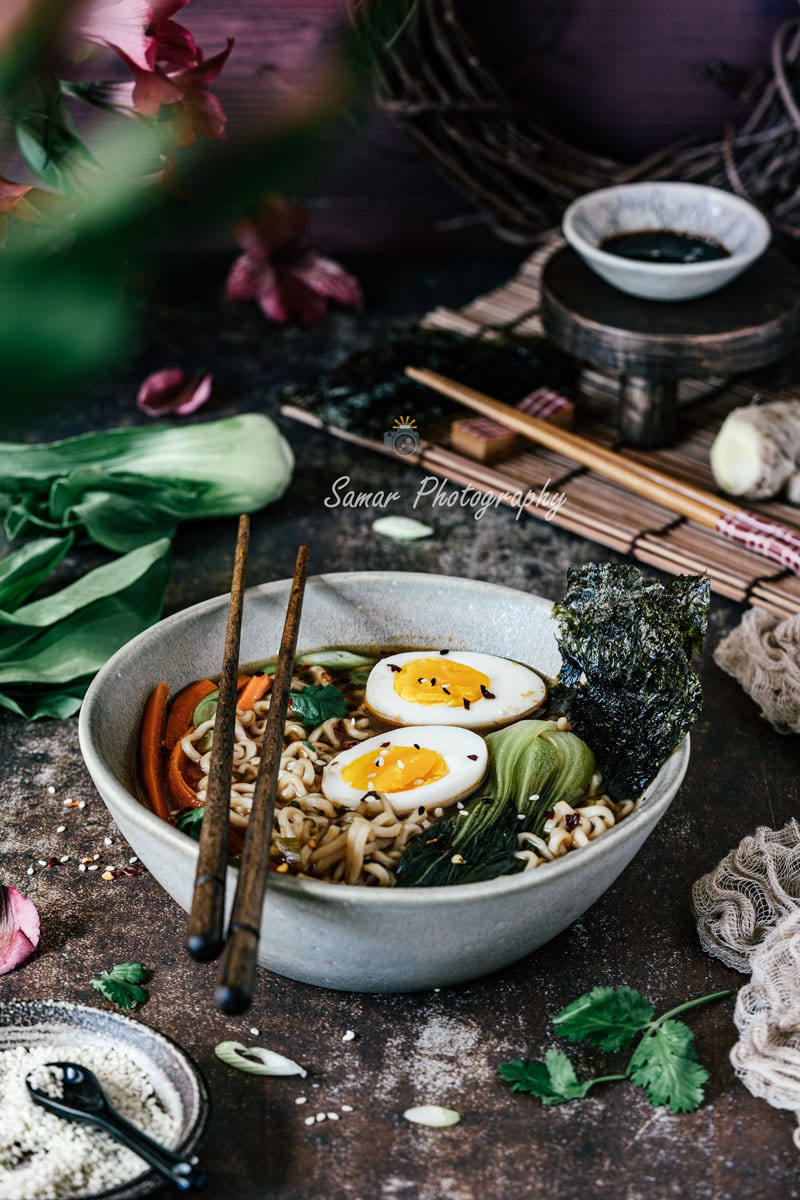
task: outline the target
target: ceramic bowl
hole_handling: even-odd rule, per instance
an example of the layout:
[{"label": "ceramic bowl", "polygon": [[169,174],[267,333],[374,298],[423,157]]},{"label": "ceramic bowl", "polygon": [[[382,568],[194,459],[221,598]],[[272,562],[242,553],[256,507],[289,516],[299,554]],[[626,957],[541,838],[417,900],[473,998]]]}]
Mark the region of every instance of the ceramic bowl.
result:
[{"label": "ceramic bowl", "polygon": [[[0,1002],[0,1050],[46,1046],[84,1046],[103,1051],[112,1047],[123,1053],[145,1072],[163,1108],[176,1120],[179,1132],[175,1148],[185,1155],[195,1153],[205,1131],[210,1112],[208,1089],[198,1067],[180,1046],[161,1033],[122,1015],[79,1004],[52,1001],[18,1002]],[[163,1179],[142,1162],[141,1173],[129,1181],[82,1200],[137,1200],[165,1187]]]},{"label": "ceramic bowl", "polygon": [[[453,984],[494,971],[533,951],[575,921],[613,882],[655,827],[679,789],[689,758],[688,737],[660,770],[636,812],[591,844],[530,872],[474,884],[408,890],[355,887],[269,874],[258,961],[278,974],[323,987],[366,992],[409,991]],[[354,572],[313,577],[307,583],[300,636],[300,650],[329,645],[392,645],[478,649],[528,663],[553,676],[560,665],[549,601],[488,583],[426,574]],[[220,670],[228,600],[219,596],[165,619],[124,646],[98,674],[83,704],[79,739],[88,770],[115,820],[141,860],[183,909],[189,910],[198,846],[187,836],[164,823],[135,798],[130,780],[143,706],[155,683],[166,678],[173,692],[193,680]],[[264,661],[279,645],[290,583],[282,580],[249,590],[245,600],[240,661]],[[231,903],[237,875],[228,871],[227,902]]]},{"label": "ceramic bowl", "polygon": [[[564,236],[589,267],[609,283],[626,293],[645,298],[664,301],[688,300],[715,291],[733,280],[762,254],[769,244],[771,233],[767,220],[751,203],[735,195],[709,186],[676,182],[643,182],[604,188],[579,197],[566,209],[562,224]],[[621,232],[664,229],[710,237],[722,243],[730,253],[730,257],[689,264],[654,263],[625,258],[599,248],[604,239]]]}]

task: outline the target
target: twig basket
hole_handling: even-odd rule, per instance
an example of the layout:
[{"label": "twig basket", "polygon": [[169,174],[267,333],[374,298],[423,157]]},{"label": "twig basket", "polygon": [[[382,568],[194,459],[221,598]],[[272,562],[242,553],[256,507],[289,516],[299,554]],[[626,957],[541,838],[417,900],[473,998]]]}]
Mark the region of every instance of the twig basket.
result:
[{"label": "twig basket", "polygon": [[786,21],[774,35],[770,64],[751,78],[736,100],[729,120],[720,136],[695,138],[672,144],[632,167],[582,150],[553,134],[523,105],[510,98],[499,80],[487,69],[459,19],[453,0],[351,0],[351,13],[357,31],[373,63],[379,103],[437,163],[453,184],[474,199],[498,235],[525,245],[541,239],[543,232],[558,222],[565,206],[576,196],[599,187],[641,179],[673,179],[707,184],[729,189],[757,204],[779,232],[800,238],[800,20]]}]

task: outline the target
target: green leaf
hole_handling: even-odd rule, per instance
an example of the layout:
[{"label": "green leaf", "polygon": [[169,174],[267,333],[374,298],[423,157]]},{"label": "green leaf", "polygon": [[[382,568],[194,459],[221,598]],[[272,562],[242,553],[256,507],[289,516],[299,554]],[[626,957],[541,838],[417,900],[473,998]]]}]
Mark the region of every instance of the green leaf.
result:
[{"label": "green leaf", "polygon": [[704,1097],[703,1085],[708,1079],[708,1073],[697,1061],[693,1033],[682,1021],[665,1020],[641,1040],[632,1056],[629,1068],[629,1075],[632,1081],[645,1089],[649,1100],[655,1105],[665,1105],[673,1112],[691,1112],[699,1107]]},{"label": "green leaf", "polygon": [[146,971],[141,963],[133,962],[115,964],[110,972],[103,971],[97,978],[92,978],[90,982],[110,1002],[125,1010],[130,1010],[137,1004],[145,1004],[149,995],[141,985],[146,978]]},{"label": "green leaf", "polygon": [[186,808],[179,813],[176,822],[176,826],[179,830],[195,840],[199,842],[202,823],[204,815],[204,806]]},{"label": "green leaf", "polygon": [[587,1041],[608,1051],[619,1051],[630,1045],[637,1033],[647,1027],[653,1019],[654,1010],[647,1000],[636,990],[626,987],[614,989],[607,987],[595,987],[592,991],[579,997],[555,1016],[553,1022],[557,1032],[572,1042]]},{"label": "green leaf", "polygon": [[72,536],[37,539],[12,552],[0,561],[0,609],[13,611],[42,584],[61,561],[72,545]]},{"label": "green leaf", "polygon": [[169,543],[163,539],[94,570],[52,595],[19,608],[13,613],[0,611],[0,684],[26,685],[71,685],[92,675],[126,642],[158,619],[170,567]]},{"label": "green leaf", "polygon": [[533,1095],[547,1105],[583,1098],[595,1081],[578,1081],[572,1063],[561,1050],[552,1049],[547,1052],[544,1062],[516,1060],[498,1066],[498,1070],[501,1077],[512,1086],[513,1090]]},{"label": "green leaf", "polygon": [[28,523],[54,531],[82,527],[94,541],[113,550],[124,551],[173,533],[178,521],[253,512],[277,499],[288,486],[293,466],[292,451],[272,421],[256,412],[209,422],[196,422],[190,425],[136,427],[89,434],[50,443],[28,444],[0,442],[0,497],[12,520],[14,535],[24,532]]},{"label": "green leaf", "polygon": [[375,656],[369,657],[344,649],[331,648],[303,653],[296,659],[297,663],[304,665],[317,665],[329,669],[342,670],[350,668],[371,667],[375,664]]},{"label": "green leaf", "polygon": [[345,717],[348,711],[347,703],[342,693],[331,684],[322,687],[318,686],[308,686],[298,693],[292,693],[290,699],[293,713],[307,728],[312,728],[333,717]]}]

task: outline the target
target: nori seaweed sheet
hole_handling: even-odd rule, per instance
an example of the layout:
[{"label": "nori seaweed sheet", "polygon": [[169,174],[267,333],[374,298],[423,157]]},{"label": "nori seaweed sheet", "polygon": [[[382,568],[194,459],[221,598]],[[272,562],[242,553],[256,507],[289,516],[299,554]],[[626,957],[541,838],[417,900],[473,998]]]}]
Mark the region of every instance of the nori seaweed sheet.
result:
[{"label": "nori seaweed sheet", "polygon": [[394,420],[404,414],[415,418],[423,438],[428,428],[446,417],[468,416],[467,411],[403,375],[406,365],[428,368],[513,405],[539,386],[549,386],[569,394],[575,366],[565,355],[542,338],[500,334],[490,339],[475,338],[445,331],[426,331],[415,328],[394,335],[365,350],[356,352],[311,386],[294,385],[284,391],[283,400],[318,417],[324,424],[380,442]]},{"label": "nori seaweed sheet", "polygon": [[568,569],[568,584],[563,600],[553,607],[558,626],[557,641],[563,660],[557,688],[551,698],[566,713],[574,728],[594,751],[608,791],[617,799],[637,797],[698,717],[702,706],[701,684],[691,665],[691,654],[701,650],[707,626],[710,595],[710,581],[698,576],[680,576],[663,583],[647,579],[635,566],[592,563]]}]

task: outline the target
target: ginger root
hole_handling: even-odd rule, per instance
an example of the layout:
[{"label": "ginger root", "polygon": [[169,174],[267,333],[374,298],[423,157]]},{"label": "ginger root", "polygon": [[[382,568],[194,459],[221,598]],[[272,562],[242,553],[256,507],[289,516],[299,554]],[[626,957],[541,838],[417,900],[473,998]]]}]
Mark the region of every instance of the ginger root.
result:
[{"label": "ginger root", "polygon": [[762,404],[752,404],[732,411],[725,419],[710,449],[710,464],[715,480],[721,489],[730,494],[755,500],[772,497],[787,488],[787,496],[792,503],[800,503],[800,400],[788,400]]}]

